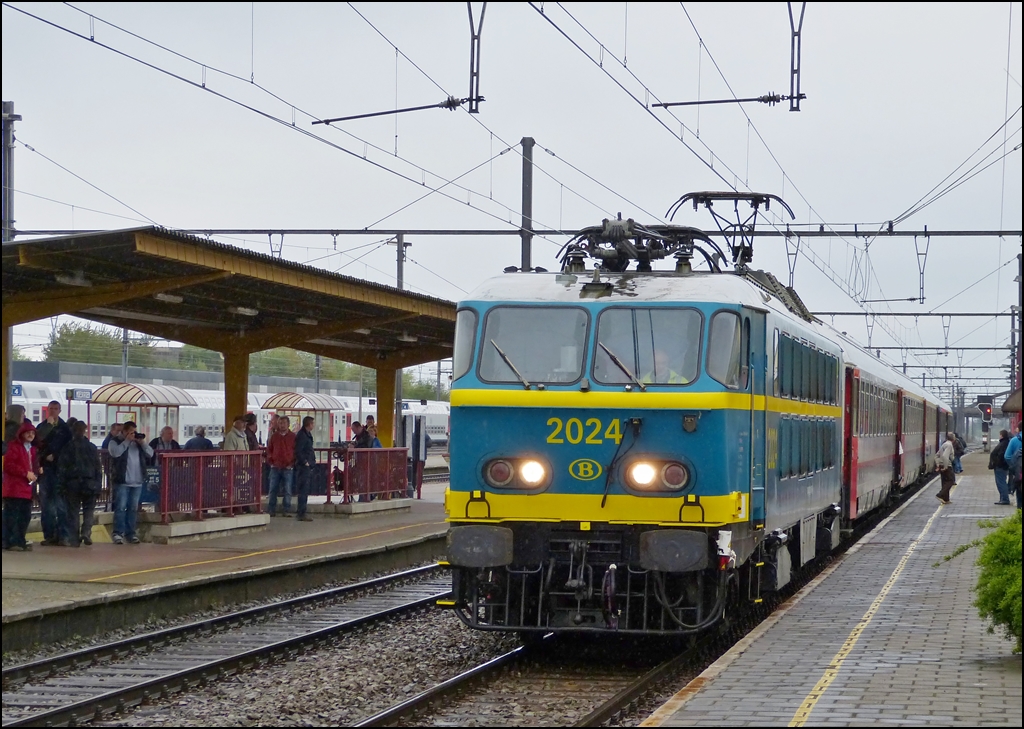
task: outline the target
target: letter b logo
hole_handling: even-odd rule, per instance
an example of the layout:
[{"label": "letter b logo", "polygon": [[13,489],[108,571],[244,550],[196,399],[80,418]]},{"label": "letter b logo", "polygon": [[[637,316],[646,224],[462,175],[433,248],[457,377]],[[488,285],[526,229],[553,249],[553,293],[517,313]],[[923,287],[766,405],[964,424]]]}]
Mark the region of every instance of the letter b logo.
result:
[{"label": "letter b logo", "polygon": [[577,480],[590,481],[600,477],[603,471],[602,466],[596,461],[589,459],[578,459],[570,464],[568,469],[571,476]]}]

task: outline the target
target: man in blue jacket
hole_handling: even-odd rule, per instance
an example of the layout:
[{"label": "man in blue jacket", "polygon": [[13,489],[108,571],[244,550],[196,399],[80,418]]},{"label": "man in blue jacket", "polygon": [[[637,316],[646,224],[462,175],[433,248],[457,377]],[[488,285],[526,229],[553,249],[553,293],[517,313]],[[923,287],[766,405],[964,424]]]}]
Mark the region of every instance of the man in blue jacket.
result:
[{"label": "man in blue jacket", "polygon": [[302,420],[302,427],[296,435],[294,448],[297,486],[297,509],[296,516],[298,521],[314,521],[306,514],[307,502],[313,478],[317,468],[317,464],[312,433],[315,421],[313,417],[307,416]]},{"label": "man in blue jacket", "polygon": [[1013,428],[1017,432],[1010,440],[1006,450],[1004,458],[1009,472],[1010,486],[1011,491],[1016,491],[1017,509],[1022,508],[1022,492],[1021,469],[1022,445],[1022,436],[1019,424]]}]

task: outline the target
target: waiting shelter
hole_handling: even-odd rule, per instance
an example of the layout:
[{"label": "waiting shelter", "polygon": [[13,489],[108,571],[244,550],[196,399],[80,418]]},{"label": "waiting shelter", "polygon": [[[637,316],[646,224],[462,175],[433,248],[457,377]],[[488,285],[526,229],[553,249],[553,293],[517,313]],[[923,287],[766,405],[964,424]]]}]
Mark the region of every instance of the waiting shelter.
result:
[{"label": "waiting shelter", "polygon": [[91,421],[92,405],[105,405],[105,422],[108,429],[111,424],[131,421],[136,423],[138,432],[146,435],[148,441],[158,437],[163,427],[170,426],[174,432],[174,438],[178,437],[179,410],[181,406],[197,406],[196,402],[190,394],[177,387],[162,385],[144,385],[128,383],[109,383],[95,390],[87,403]]},{"label": "waiting shelter", "polygon": [[335,397],[327,394],[313,393],[280,392],[270,396],[263,404],[263,409],[272,411],[279,416],[288,416],[293,430],[297,430],[306,416],[314,417],[314,427],[312,432],[315,448],[320,449],[329,447],[332,440],[341,440],[333,437],[334,413],[344,410],[342,403]]}]

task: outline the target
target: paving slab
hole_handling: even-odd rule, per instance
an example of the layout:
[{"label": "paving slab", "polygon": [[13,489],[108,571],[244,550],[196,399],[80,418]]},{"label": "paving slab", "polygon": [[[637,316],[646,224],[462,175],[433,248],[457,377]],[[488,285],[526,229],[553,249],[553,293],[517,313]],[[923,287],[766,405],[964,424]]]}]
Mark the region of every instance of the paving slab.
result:
[{"label": "paving slab", "polygon": [[929,485],[790,600],[786,605],[645,720],[641,726],[862,726],[866,724],[949,726],[969,725],[1022,726],[1022,659],[1000,633],[990,634],[972,604],[978,572],[976,549],[946,563],[941,558],[986,533],[979,521],[1008,516],[1013,508],[994,505],[997,495],[985,453],[973,453],[963,459],[965,470],[946,507],[934,499],[939,485]]}]

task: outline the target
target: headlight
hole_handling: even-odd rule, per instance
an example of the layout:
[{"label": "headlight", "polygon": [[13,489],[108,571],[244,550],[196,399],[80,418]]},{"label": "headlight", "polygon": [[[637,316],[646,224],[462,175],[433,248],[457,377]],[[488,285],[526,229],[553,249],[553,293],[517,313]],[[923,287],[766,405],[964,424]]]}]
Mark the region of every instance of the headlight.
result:
[{"label": "headlight", "polygon": [[643,491],[679,491],[685,488],[690,479],[689,470],[681,463],[673,461],[637,461],[628,466],[626,470],[626,480],[631,487]]},{"label": "headlight", "polygon": [[522,481],[529,486],[536,486],[542,483],[546,475],[546,469],[542,464],[534,460],[528,460],[521,463],[519,469],[519,474]]},{"label": "headlight", "polygon": [[496,487],[503,487],[508,485],[513,479],[515,475],[515,471],[513,465],[508,461],[499,459],[489,462],[485,468],[484,473],[485,479],[489,485]]},{"label": "headlight", "polygon": [[657,472],[653,464],[645,462],[638,462],[631,465],[628,470],[628,479],[635,487],[642,488],[650,487],[654,483]]}]

